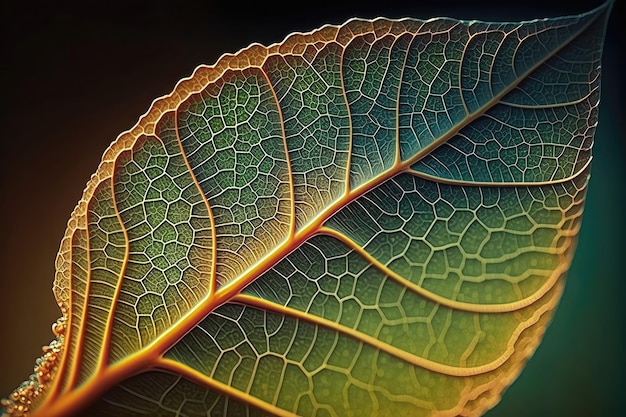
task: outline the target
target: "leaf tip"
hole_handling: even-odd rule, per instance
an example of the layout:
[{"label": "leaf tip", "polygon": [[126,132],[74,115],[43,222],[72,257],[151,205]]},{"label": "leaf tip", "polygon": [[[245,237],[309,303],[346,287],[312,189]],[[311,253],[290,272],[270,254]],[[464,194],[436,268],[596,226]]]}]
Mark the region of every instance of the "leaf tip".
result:
[{"label": "leaf tip", "polygon": [[603,20],[606,26],[607,22],[614,4],[614,0],[606,0],[606,1],[593,9],[587,12],[582,14],[582,16],[596,18],[596,19],[601,17],[605,19]]}]

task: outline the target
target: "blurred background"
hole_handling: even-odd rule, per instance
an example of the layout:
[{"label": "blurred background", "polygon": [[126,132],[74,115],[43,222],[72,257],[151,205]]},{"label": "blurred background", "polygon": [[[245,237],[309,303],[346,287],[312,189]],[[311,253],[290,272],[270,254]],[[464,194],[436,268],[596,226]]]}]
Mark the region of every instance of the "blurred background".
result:
[{"label": "blurred background", "polygon": [[[429,18],[439,16],[487,20],[519,20],[582,13],[602,4],[599,0],[562,2],[558,0],[442,1],[399,3],[392,0],[324,3],[297,3],[292,4],[261,2],[245,7],[234,2],[197,4],[180,0],[163,6],[147,1],[82,6],[52,1],[40,7],[25,1],[5,2],[0,6],[1,46],[0,57],[3,107],[0,128],[0,397],[7,395],[31,373],[35,358],[52,338],[51,325],[60,314],[51,291],[56,253],[69,216],[107,146],[119,133],[132,127],[156,97],[169,93],[179,79],[189,75],[198,64],[213,64],[222,53],[235,52],[255,41],[266,45],[280,41],[290,32],[311,30],[327,23],[339,24],[351,17]],[[626,292],[626,152],[623,71],[623,2],[615,5],[609,25],[603,60],[602,97],[592,173],[580,242],[561,304],[538,350],[498,406],[488,413],[488,417],[616,416],[626,408],[623,386],[625,375],[625,312],[623,297]]]}]

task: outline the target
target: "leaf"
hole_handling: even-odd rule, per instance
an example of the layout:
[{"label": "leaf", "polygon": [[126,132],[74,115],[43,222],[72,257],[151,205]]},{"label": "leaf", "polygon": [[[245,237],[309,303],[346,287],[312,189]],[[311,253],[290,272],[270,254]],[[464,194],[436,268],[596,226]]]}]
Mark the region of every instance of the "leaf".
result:
[{"label": "leaf", "polygon": [[345,416],[356,415],[479,415],[495,404],[536,347],[558,301],[580,224],[597,115],[601,45],[609,4],[581,16],[517,23],[460,22],[455,20],[352,20],[340,27],[328,26],[309,34],[295,34],[268,48],[257,45],[220,59],[214,67],[200,67],[169,96],[157,100],[134,129],[120,136],[109,148],[71,218],[57,260],[55,295],[64,315],[54,328],[58,337],[39,362],[37,380],[20,387],[5,406],[19,416],[19,405],[35,409],[34,415],[288,415]]}]

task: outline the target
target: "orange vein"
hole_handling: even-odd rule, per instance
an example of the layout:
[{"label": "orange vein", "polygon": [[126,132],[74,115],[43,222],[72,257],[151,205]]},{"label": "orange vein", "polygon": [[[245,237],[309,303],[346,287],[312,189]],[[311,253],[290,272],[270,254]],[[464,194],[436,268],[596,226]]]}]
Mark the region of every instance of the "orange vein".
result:
[{"label": "orange vein", "polygon": [[[80,328],[76,341],[75,355],[70,369],[69,380],[65,388],[65,392],[72,390],[77,382],[80,372],[82,361],[84,346],[83,340],[86,332],[86,327],[85,322],[89,305],[89,295],[91,279],[91,264],[89,232],[89,226],[86,213],[84,217],[85,225],[85,233],[86,237],[85,241],[86,245],[87,269],[87,274],[85,288],[85,296],[80,323],[79,322]],[[84,209],[88,212],[89,207],[87,202]]]},{"label": "orange vein", "polygon": [[591,165],[592,158],[591,155],[583,167],[573,174],[565,178],[553,180],[532,182],[525,181],[519,182],[499,182],[477,181],[466,180],[450,179],[429,174],[418,171],[412,168],[408,168],[406,172],[414,176],[433,182],[452,185],[465,186],[488,187],[520,187],[543,186],[558,184],[574,180]]},{"label": "orange vein", "polygon": [[480,304],[457,301],[442,296],[432,292],[410,281],[386,266],[347,236],[333,229],[326,227],[321,227],[320,233],[336,238],[361,256],[381,272],[387,276],[413,292],[429,300],[449,308],[459,310],[477,313],[502,313],[515,311],[521,309],[530,305],[542,297],[558,282],[559,278],[567,269],[567,265],[561,262],[558,267],[554,270],[543,285],[536,292],[529,296],[520,300],[508,303],[494,304]]},{"label": "orange vein", "polygon": [[[500,100],[501,104],[511,107],[525,109],[548,109],[562,107],[573,106],[584,102],[590,99],[592,94],[598,92],[600,86],[596,85],[597,86],[584,96],[578,99],[567,102],[557,103],[542,104],[532,105],[527,105]],[[599,76],[597,76],[593,81],[597,82]]]},{"label": "orange vein", "polygon": [[104,336],[98,362],[95,373],[99,374],[108,364],[111,352],[111,342],[113,330],[115,314],[118,300],[120,295],[125,272],[128,264],[130,252],[130,245],[128,233],[120,214],[117,203],[114,183],[116,172],[118,166],[116,162],[113,165],[110,181],[110,185],[113,205],[114,210],[124,236],[125,242],[125,251],[124,260],[118,278],[117,284],[114,293],[104,332]]},{"label": "orange vein", "polygon": [[[470,112],[463,94],[463,85],[462,81],[463,65],[465,58],[466,51],[468,46],[476,34],[469,34],[467,41],[464,46],[459,61],[458,87],[459,91],[460,100],[463,106],[465,114],[469,115]],[[495,56],[494,59],[495,61]]]},{"label": "orange vein", "polygon": [[[417,35],[417,33],[412,35],[410,40],[408,40],[408,44],[404,58],[402,68],[400,72],[398,88],[397,94],[396,109],[396,118],[395,122],[396,134],[396,139],[395,143],[396,147],[396,153],[394,162],[393,166],[399,166],[401,163],[401,155],[400,132],[399,120],[400,116],[400,102],[402,85],[406,64],[411,46]],[[391,62],[391,55],[395,44],[402,35],[398,35],[393,43],[390,49],[389,58]]]},{"label": "orange vein", "polygon": [[344,71],[343,73],[345,52],[348,46],[356,37],[346,44],[348,45],[343,46],[340,58],[339,73],[342,93],[347,112],[349,133],[348,131],[348,142],[345,177],[344,191],[344,195],[349,195],[351,188],[350,184],[351,174],[351,161],[353,141],[353,127],[350,106],[347,97],[344,80]]},{"label": "orange vein", "polygon": [[263,411],[279,417],[297,417],[297,415],[276,406],[251,395],[236,389],[226,384],[216,380],[190,367],[173,360],[165,358],[160,358],[155,361],[155,365],[159,368],[173,372],[193,381],[198,384],[219,392],[240,401],[251,405]]},{"label": "orange vein", "polygon": [[295,233],[296,227],[296,212],[295,207],[296,203],[295,194],[295,187],[288,146],[286,136],[282,111],[276,92],[270,80],[268,75],[262,67],[259,67],[260,72],[262,73],[266,82],[269,87],[275,102],[279,117],[281,128],[281,133],[284,147],[286,163],[288,172],[288,180],[290,192],[290,218],[289,235],[288,240],[292,239]]},{"label": "orange vein", "polygon": [[209,297],[216,292],[217,286],[216,266],[217,258],[217,242],[215,220],[210,204],[198,181],[196,176],[190,165],[180,138],[178,122],[178,107],[174,112],[174,130],[181,154],[181,156],[184,161],[188,171],[197,189],[197,190],[205,204],[210,222],[212,243],[211,248],[211,269],[210,286],[208,295]]},{"label": "orange vein", "polygon": [[551,306],[547,303],[537,310],[529,320],[521,323],[511,335],[506,350],[497,358],[487,364],[470,367],[464,367],[448,365],[415,355],[397,347],[381,341],[374,337],[349,327],[313,314],[278,304],[267,300],[244,294],[237,294],[231,301],[240,303],[312,323],[348,336],[381,351],[391,355],[407,363],[435,372],[451,376],[457,376],[462,377],[480,375],[495,370],[508,360],[514,352],[515,345],[521,333],[527,328],[537,322],[540,318]]}]

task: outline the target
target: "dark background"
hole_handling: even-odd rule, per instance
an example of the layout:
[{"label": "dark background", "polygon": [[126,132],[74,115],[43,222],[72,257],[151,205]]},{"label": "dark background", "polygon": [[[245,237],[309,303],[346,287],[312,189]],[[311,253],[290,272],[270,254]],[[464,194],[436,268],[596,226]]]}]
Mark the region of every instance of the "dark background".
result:
[{"label": "dark background", "polygon": [[[146,1],[86,6],[52,3],[42,6],[23,1],[3,2],[0,10],[2,41],[0,61],[3,105],[0,127],[0,341],[0,397],[6,395],[31,373],[34,360],[52,337],[50,325],[60,315],[51,291],[55,256],[69,216],[108,144],[121,132],[132,127],[156,97],[169,93],[179,79],[189,75],[198,64],[213,64],[222,53],[235,52],[253,42],[272,44],[294,31],[309,31],[326,23],[339,24],[351,17],[429,18],[439,16],[487,20],[518,20],[581,13],[599,5],[601,1],[516,0],[451,2],[447,1],[411,1],[409,5],[387,0],[371,3],[323,2],[261,3],[251,6],[231,0],[220,5],[177,1],[164,5]],[[619,67],[624,45],[623,1],[618,0],[610,20],[603,62],[603,92],[591,180],[580,242],[560,307],[539,349],[519,378],[487,417],[618,416],[626,407],[623,391],[625,374],[625,310],[622,306],[625,284],[626,144],[624,132],[623,81],[625,70]]]}]

